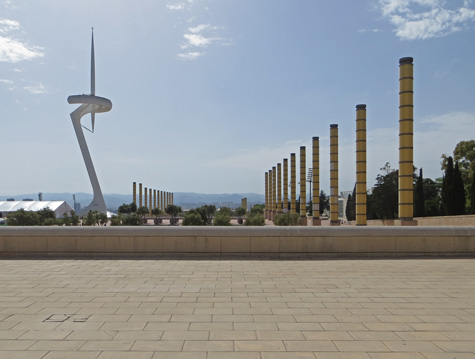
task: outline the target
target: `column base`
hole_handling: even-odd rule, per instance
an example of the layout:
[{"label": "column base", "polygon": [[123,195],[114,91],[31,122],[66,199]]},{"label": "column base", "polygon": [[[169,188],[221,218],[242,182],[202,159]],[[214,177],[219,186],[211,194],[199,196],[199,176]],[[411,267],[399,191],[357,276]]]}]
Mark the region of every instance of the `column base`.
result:
[{"label": "column base", "polygon": [[301,216],[300,219],[300,225],[303,226],[307,226],[308,222],[307,224],[307,217]]},{"label": "column base", "polygon": [[321,226],[321,219],[319,218],[313,218],[312,221],[313,226]]},{"label": "column base", "polygon": [[401,219],[400,222],[400,226],[418,226],[418,222],[417,220],[405,219]]},{"label": "column base", "polygon": [[330,221],[330,226],[340,226],[340,221]]}]

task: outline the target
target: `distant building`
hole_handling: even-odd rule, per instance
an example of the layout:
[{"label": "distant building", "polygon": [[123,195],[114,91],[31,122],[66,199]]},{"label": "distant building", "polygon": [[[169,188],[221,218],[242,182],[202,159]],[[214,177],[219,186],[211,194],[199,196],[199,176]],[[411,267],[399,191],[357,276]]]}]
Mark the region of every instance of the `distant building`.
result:
[{"label": "distant building", "polygon": [[63,218],[65,213],[69,213],[73,210],[71,206],[65,201],[12,201],[8,200],[6,201],[0,201],[0,217],[5,218],[10,212],[14,212],[23,209],[26,211],[38,211],[47,208],[49,208],[55,212],[56,218]]}]

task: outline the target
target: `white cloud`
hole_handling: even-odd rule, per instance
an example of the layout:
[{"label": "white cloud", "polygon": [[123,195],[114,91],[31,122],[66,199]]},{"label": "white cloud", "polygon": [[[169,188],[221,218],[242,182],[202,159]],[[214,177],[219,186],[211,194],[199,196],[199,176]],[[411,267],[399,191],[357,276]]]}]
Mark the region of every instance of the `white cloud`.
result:
[{"label": "white cloud", "polygon": [[4,79],[0,79],[0,83],[1,83],[9,85],[13,84],[14,82],[10,80]]},{"label": "white cloud", "polygon": [[26,87],[25,85],[24,89],[32,94],[44,94],[48,93],[47,90],[44,85],[38,82]]},{"label": "white cloud", "polygon": [[447,2],[443,0],[379,0],[379,4],[382,15],[386,18],[396,27],[395,32],[400,39],[407,40],[426,39],[445,36],[455,32],[460,31],[467,27],[471,22],[475,21],[475,9],[473,9],[472,0],[450,0],[451,9],[447,6]]},{"label": "white cloud", "polygon": [[187,28],[187,32],[183,36],[186,41],[179,47],[184,50],[191,49],[196,51],[190,51],[184,54],[180,54],[178,57],[191,60],[198,58],[205,53],[198,51],[203,48],[206,48],[212,45],[222,46],[230,44],[230,41],[224,38],[215,35],[215,31],[218,30],[218,27],[207,24],[200,24],[196,26]]},{"label": "white cloud", "polygon": [[376,33],[380,31],[379,29],[361,29],[357,31],[360,33],[367,33],[369,32]]},{"label": "white cloud", "polygon": [[183,10],[185,7],[186,6],[182,3],[178,3],[180,4],[167,4],[167,8],[170,10]]},{"label": "white cloud", "polygon": [[187,53],[182,53],[178,55],[179,57],[180,58],[188,60],[193,60],[198,58],[204,55],[206,53],[204,52],[189,52]]},{"label": "white cloud", "polygon": [[43,57],[42,48],[35,46],[31,46],[24,43],[11,37],[10,33],[20,29],[19,23],[13,20],[4,19],[0,19],[0,62],[7,62],[14,63],[26,60],[31,60],[39,57]]}]

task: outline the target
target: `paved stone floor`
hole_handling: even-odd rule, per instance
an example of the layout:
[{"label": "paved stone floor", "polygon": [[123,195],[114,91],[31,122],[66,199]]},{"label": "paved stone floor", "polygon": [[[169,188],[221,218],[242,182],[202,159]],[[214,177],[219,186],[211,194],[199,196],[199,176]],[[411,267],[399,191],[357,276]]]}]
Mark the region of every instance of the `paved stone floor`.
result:
[{"label": "paved stone floor", "polygon": [[456,359],[475,358],[475,259],[344,260],[122,260],[15,259],[0,261],[0,358],[57,359],[79,358],[150,359],[168,358],[217,359],[358,358],[366,359],[399,358]]}]

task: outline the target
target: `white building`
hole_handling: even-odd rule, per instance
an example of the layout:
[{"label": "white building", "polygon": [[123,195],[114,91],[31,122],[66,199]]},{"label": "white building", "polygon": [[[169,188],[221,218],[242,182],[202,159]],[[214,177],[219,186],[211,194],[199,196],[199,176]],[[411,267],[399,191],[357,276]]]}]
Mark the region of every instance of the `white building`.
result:
[{"label": "white building", "polygon": [[65,201],[0,201],[0,217],[5,218],[10,212],[14,212],[23,209],[26,211],[38,211],[47,208],[49,208],[55,212],[57,218],[62,218],[66,212],[70,213],[74,209]]}]

